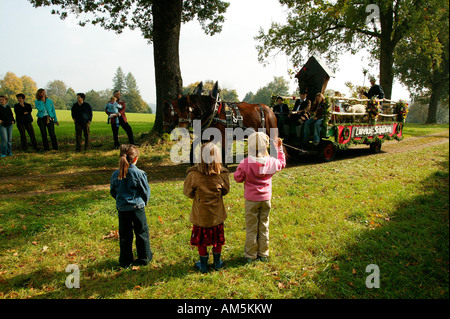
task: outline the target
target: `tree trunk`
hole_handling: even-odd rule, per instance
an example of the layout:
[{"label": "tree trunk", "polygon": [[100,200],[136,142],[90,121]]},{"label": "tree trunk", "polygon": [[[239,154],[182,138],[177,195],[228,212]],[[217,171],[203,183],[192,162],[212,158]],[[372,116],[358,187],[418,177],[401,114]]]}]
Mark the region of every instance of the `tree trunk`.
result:
[{"label": "tree trunk", "polygon": [[390,41],[381,41],[380,64],[380,84],[385,94],[385,99],[391,99],[392,93],[392,89],[394,77],[393,72],[393,63],[394,59],[393,55],[394,47]]},{"label": "tree trunk", "polygon": [[446,81],[442,79],[442,74],[439,70],[434,70],[433,73],[433,81],[431,89],[431,94],[430,98],[427,118],[426,123],[429,124],[433,124],[437,123],[437,113],[438,103],[441,96],[443,90],[446,84]]},{"label": "tree trunk", "polygon": [[393,20],[393,8],[388,8],[386,12],[381,12],[380,19],[381,26],[380,49],[380,84],[385,94],[385,99],[391,99],[392,93],[393,80],[394,78],[393,73],[394,53],[395,45],[392,40]]},{"label": "tree trunk", "polygon": [[153,131],[161,134],[163,130],[162,120],[163,116],[163,101],[177,98],[178,94],[182,93],[182,80],[179,59],[179,43],[181,23],[182,7],[182,0],[154,0],[152,8],[153,20],[153,38],[154,58],[156,89],[156,116]]}]

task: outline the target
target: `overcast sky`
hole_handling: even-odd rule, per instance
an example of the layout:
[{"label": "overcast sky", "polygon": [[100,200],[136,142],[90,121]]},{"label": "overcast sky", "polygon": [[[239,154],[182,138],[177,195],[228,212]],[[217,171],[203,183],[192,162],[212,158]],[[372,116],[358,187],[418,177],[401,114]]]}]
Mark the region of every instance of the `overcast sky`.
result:
[{"label": "overcast sky", "polygon": [[[85,92],[93,89],[98,91],[112,87],[112,80],[116,70],[120,65],[125,73],[131,72],[135,76],[143,98],[148,103],[156,103],[153,53],[153,49],[141,35],[139,30],[125,32],[119,35],[113,32],[92,26],[80,27],[76,25],[74,18],[60,20],[58,16],[51,15],[49,7],[35,8],[26,0],[0,0],[0,28],[1,32],[0,71],[1,79],[9,71],[19,76],[28,75],[36,82],[38,87],[45,87],[49,81],[61,80],[78,92]],[[230,5],[225,15],[226,20],[221,33],[211,37],[204,34],[200,27],[199,23],[195,21],[182,25],[180,45],[180,62],[184,86],[199,81],[211,80],[218,81],[220,86],[235,89],[242,100],[248,91],[255,92],[272,80],[274,76],[282,76],[289,81],[292,92],[298,87],[295,79],[290,79],[287,70],[293,66],[284,55],[280,55],[269,62],[266,67],[258,63],[255,37],[261,27],[265,30],[269,28],[272,21],[281,21],[285,19],[284,9],[277,0],[228,0]],[[342,57],[338,71],[328,84],[328,88],[349,94],[344,82],[349,81],[359,85],[369,84],[362,74],[363,67],[367,67],[368,62],[363,55],[351,56],[347,54]],[[407,90],[397,83],[394,83],[392,99],[410,99]],[[378,67],[368,69],[370,74],[378,74]]]}]

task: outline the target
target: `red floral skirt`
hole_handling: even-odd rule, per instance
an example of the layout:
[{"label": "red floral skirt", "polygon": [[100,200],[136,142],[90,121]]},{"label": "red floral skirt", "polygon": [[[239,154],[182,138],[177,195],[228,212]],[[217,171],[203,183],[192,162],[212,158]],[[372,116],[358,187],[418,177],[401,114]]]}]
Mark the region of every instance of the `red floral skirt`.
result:
[{"label": "red floral skirt", "polygon": [[216,246],[220,245],[221,246],[225,243],[224,228],[223,222],[219,225],[212,227],[202,227],[193,225],[190,243],[194,246]]}]

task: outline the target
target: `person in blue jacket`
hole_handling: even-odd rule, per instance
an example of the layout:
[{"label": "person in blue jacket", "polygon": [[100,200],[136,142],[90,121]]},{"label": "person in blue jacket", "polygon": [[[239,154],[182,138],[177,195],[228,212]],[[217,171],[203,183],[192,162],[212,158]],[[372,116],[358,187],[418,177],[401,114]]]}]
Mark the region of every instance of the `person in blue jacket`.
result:
[{"label": "person in blue jacket", "polygon": [[56,115],[54,104],[52,100],[47,97],[45,89],[39,88],[36,94],[35,106],[38,112],[37,115],[37,122],[41,133],[44,150],[47,151],[49,150],[49,145],[47,137],[47,130],[50,137],[53,149],[58,151],[58,145],[54,125],[60,126],[59,125]]},{"label": "person in blue jacket", "polygon": [[[115,170],[111,177],[110,192],[111,196],[115,199],[119,217],[119,227],[120,251],[119,262],[120,266],[126,268],[132,264],[139,265],[146,265],[152,260],[153,254],[150,247],[149,230],[145,213],[145,207],[148,203],[150,196],[150,187],[148,183],[147,176],[145,172],[137,168],[136,165],[139,155],[139,151],[137,147],[133,145],[123,144],[120,147],[120,152],[119,169]],[[133,260],[132,246],[133,240],[133,230],[136,237],[137,261]]]}]

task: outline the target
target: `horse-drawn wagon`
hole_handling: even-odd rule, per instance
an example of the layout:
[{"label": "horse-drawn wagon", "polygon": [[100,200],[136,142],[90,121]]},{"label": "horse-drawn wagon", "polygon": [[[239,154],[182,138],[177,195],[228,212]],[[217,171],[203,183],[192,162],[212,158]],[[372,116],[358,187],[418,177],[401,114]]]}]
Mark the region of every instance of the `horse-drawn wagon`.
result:
[{"label": "horse-drawn wagon", "polygon": [[[356,99],[337,97],[326,97],[320,120],[319,142],[310,143],[310,132],[305,129],[305,124],[302,118],[295,118],[297,112],[289,112],[290,115],[277,113],[273,108],[273,99],[271,107],[261,103],[252,104],[244,102],[227,102],[220,99],[219,94],[218,81],[209,95],[203,95],[203,85],[201,81],[193,93],[171,101],[165,101],[163,116],[164,131],[170,133],[175,128],[188,129],[193,128],[196,138],[190,147],[192,163],[193,157],[192,151],[198,143],[211,139],[212,133],[217,132],[220,137],[214,142],[220,142],[222,147],[222,157],[224,162],[231,163],[225,159],[231,152],[233,139],[244,139],[244,135],[259,130],[263,130],[270,136],[272,145],[278,136],[284,137],[284,144],[288,152],[294,156],[299,153],[312,152],[317,153],[323,161],[332,161],[338,149],[345,149],[351,145],[358,144],[368,144],[373,152],[379,152],[384,141],[394,139],[401,140],[404,120],[407,112],[407,104],[403,102],[395,102],[385,99]],[[305,93],[312,104],[317,93],[324,93],[330,77],[330,71],[320,62],[312,56],[298,74],[300,93]],[[296,97],[282,97],[289,105]],[[283,116],[292,117],[285,121],[286,125],[280,125]],[[197,135],[195,129],[197,125]]]},{"label": "horse-drawn wagon", "polygon": [[[305,119],[294,118],[298,112],[291,112],[287,114],[276,114],[278,118],[283,118],[285,124],[278,127],[284,137],[284,143],[289,154],[295,156],[300,153],[316,153],[322,161],[333,161],[336,151],[345,149],[352,145],[366,144],[370,146],[370,150],[375,153],[380,152],[382,144],[385,140],[401,140],[403,136],[402,131],[407,112],[407,103],[402,101],[396,102],[386,99],[378,99],[374,97],[370,99],[343,98],[339,96],[327,97],[324,102],[322,114],[318,119],[322,119],[320,134],[320,142],[314,144],[311,140],[313,133],[305,129]],[[299,91],[307,95],[312,104],[317,93],[324,93],[330,77],[330,71],[317,59],[312,56],[296,76],[299,81]],[[294,97],[282,97],[287,104],[293,104],[292,102],[298,100]],[[272,101],[273,108],[277,96],[273,96]]]},{"label": "horse-drawn wagon", "polygon": [[[316,146],[311,140],[310,135],[304,139],[304,123],[289,123],[280,128],[285,130],[284,139],[284,143],[289,154],[295,156],[301,153],[316,153],[322,161],[332,161],[337,151],[347,149],[349,146],[365,144],[370,146],[370,150],[374,153],[380,152],[383,141],[395,139],[399,140],[403,139],[403,125],[407,109],[407,104],[401,101],[397,102],[385,99],[361,99],[325,97],[325,104],[326,109],[323,116],[322,127],[320,133],[320,141]],[[358,106],[359,111],[361,110],[361,104],[364,108],[364,112],[355,112],[351,106]],[[283,97],[285,101],[292,100],[294,97]],[[345,110],[353,110],[349,112]]]}]

